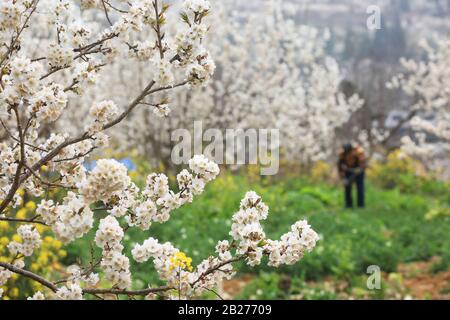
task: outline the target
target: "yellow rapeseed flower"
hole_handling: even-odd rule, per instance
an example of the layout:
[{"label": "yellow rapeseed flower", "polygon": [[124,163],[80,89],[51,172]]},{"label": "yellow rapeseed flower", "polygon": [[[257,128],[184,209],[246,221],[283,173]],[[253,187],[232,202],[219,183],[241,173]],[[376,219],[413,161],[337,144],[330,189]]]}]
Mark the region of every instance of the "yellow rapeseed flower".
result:
[{"label": "yellow rapeseed flower", "polygon": [[170,272],[171,271],[176,268],[185,269],[189,271],[193,271],[191,270],[193,269],[191,265],[192,261],[192,258],[188,257],[184,252],[177,252],[174,257],[170,258],[171,265],[169,268]]},{"label": "yellow rapeseed flower", "polygon": [[28,201],[30,202],[27,202],[25,208],[26,206],[26,209],[30,211],[34,211],[36,208],[36,203],[32,201]]},{"label": "yellow rapeseed flower", "polygon": [[5,236],[4,236],[0,238],[0,245],[5,246],[9,243],[9,238]]},{"label": "yellow rapeseed flower", "polygon": [[12,237],[12,239],[13,241],[21,243],[22,239],[21,238],[18,234],[14,234]]},{"label": "yellow rapeseed flower", "polygon": [[15,287],[16,288],[12,288],[9,293],[10,296],[15,298],[19,296],[19,289]]},{"label": "yellow rapeseed flower", "polygon": [[38,259],[37,258],[37,263],[44,266],[47,264],[48,264],[49,257],[49,253],[46,251],[44,251],[40,253]]},{"label": "yellow rapeseed flower", "polygon": [[67,256],[67,252],[64,250],[59,250],[58,253],[58,255],[62,258],[66,257]]},{"label": "yellow rapeseed flower", "polygon": [[0,221],[0,231],[4,231],[8,230],[9,226],[7,222],[5,221]]},{"label": "yellow rapeseed flower", "polygon": [[21,208],[21,209],[17,211],[16,216],[19,219],[25,219],[27,214],[27,209],[25,208]]},{"label": "yellow rapeseed flower", "polygon": [[54,239],[53,240],[52,244],[53,248],[58,249],[60,249],[62,246],[62,242],[60,240]]},{"label": "yellow rapeseed flower", "polygon": [[50,236],[45,236],[43,240],[44,240],[45,243],[51,244],[53,240],[54,239]]}]

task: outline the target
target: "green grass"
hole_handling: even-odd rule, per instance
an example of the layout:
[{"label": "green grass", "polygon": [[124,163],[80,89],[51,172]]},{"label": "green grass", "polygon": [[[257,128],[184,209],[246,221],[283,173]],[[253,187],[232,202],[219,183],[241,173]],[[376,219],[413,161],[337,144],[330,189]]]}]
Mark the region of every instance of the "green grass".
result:
[{"label": "green grass", "polygon": [[[241,199],[247,190],[254,190],[262,196],[264,201],[270,208],[269,217],[264,223],[266,234],[272,238],[277,238],[288,230],[291,224],[300,219],[306,218],[312,226],[320,235],[321,239],[314,251],[296,265],[277,269],[267,267],[265,263],[255,268],[249,268],[242,263],[236,266],[240,273],[250,273],[261,274],[261,282],[267,281],[269,287],[273,286],[273,280],[268,274],[282,275],[287,274],[294,279],[309,280],[320,280],[328,276],[350,281],[353,277],[364,275],[369,265],[378,265],[384,272],[394,272],[399,263],[425,260],[433,256],[439,256],[443,258],[439,269],[448,269],[450,258],[450,217],[443,217],[432,220],[424,219],[426,212],[441,200],[426,193],[404,194],[395,189],[383,190],[367,185],[367,209],[343,210],[341,187],[308,183],[305,179],[291,178],[276,182],[267,181],[249,182],[241,176],[233,176],[227,175],[208,185],[205,192],[193,202],[173,212],[171,220],[164,225],[154,224],[147,233],[137,229],[131,229],[127,234],[125,244],[128,256],[132,247],[136,242],[141,243],[150,236],[157,238],[161,241],[170,241],[193,258],[195,264],[214,253],[214,247],[218,240],[229,239],[230,218],[238,208]],[[135,287],[145,287],[149,282],[154,283],[158,281],[151,263],[139,264],[132,262],[132,269],[134,273]],[[70,245],[66,264],[73,262],[78,258],[87,261],[94,232],[87,238],[77,241]],[[316,294],[331,297],[331,292],[311,292],[313,298]],[[440,196],[448,199],[448,193]]]}]

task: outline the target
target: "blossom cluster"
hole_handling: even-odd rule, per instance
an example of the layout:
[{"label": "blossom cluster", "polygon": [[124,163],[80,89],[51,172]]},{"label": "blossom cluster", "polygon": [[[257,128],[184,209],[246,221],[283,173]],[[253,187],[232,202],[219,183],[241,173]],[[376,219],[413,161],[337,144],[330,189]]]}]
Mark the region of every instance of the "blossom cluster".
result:
[{"label": "blossom cluster", "polygon": [[269,252],[269,261],[267,265],[277,267],[282,264],[291,265],[296,263],[303,257],[306,252],[310,252],[315,246],[320,237],[317,234],[305,220],[301,220],[291,226],[291,231],[281,236],[280,240],[267,240],[267,244],[263,248]]},{"label": "blossom cluster", "polygon": [[38,206],[36,211],[49,226],[51,226],[58,239],[67,243],[81,237],[85,234],[92,228],[94,220],[93,212],[88,205],[86,205],[83,198],[73,192],[69,192],[65,198],[62,204],[54,204],[52,200],[42,200]]},{"label": "blossom cluster", "polygon": [[267,239],[259,221],[267,219],[268,207],[262,202],[260,197],[254,192],[248,192],[242,201],[240,209],[233,217],[233,222],[230,234],[238,244],[237,250],[238,254],[247,254],[247,263],[251,266],[260,264],[263,254],[269,254],[269,265],[277,267],[284,263],[290,265],[297,262],[303,257],[304,253],[312,250],[319,238],[315,231],[309,226],[305,220],[298,221],[291,227],[291,231],[281,236],[280,240],[273,240]]},{"label": "blossom cluster", "polygon": [[[72,265],[67,268],[67,272],[71,275],[67,278],[67,282],[64,286],[59,287],[55,294],[55,298],[59,300],[83,300],[83,290],[81,287],[81,280],[91,286],[95,286],[99,282],[99,278],[98,274],[92,272],[86,273],[83,272],[80,267],[76,265]],[[33,296],[27,299],[31,300],[45,300],[45,296],[39,291]]]},{"label": "blossom cluster", "polygon": [[42,243],[40,235],[34,225],[21,225],[17,230],[18,235],[19,235],[22,241],[20,242],[13,241],[8,244],[8,248],[13,255],[20,254],[27,256],[31,256],[36,249],[40,247],[41,243]]},{"label": "blossom cluster", "polygon": [[261,245],[266,238],[265,234],[260,223],[261,220],[266,220],[268,213],[268,207],[262,202],[260,197],[254,192],[248,192],[242,201],[241,200],[240,210],[233,215],[230,234],[239,244],[237,252],[240,254],[244,254],[248,253],[247,263],[252,266],[260,264],[263,253],[263,248]]},{"label": "blossom cluster", "polygon": [[217,256],[211,256],[205,259],[195,267],[191,266],[192,260],[170,243],[159,243],[158,239],[150,238],[144,241],[142,245],[136,244],[132,251],[133,259],[141,264],[152,258],[155,267],[161,279],[165,280],[168,286],[178,289],[178,294],[184,297],[190,297],[199,295],[205,291],[214,288],[225,279],[230,279],[235,273],[233,269],[232,262],[245,259],[248,265],[253,266],[259,264],[263,256],[267,254],[269,261],[267,265],[277,267],[283,264],[291,265],[302,259],[305,253],[311,251],[315,246],[320,237],[308,224],[305,220],[298,221],[292,226],[290,231],[285,234],[278,240],[267,239],[259,221],[267,218],[268,208],[262,201],[261,197],[252,191],[247,193],[241,203],[240,210],[234,215],[230,233],[233,239],[233,245],[227,240],[219,241],[216,246]]},{"label": "blossom cluster", "polygon": [[[0,267],[0,286],[4,286],[7,282],[12,276],[14,274],[10,270]],[[24,266],[25,265],[23,259],[16,259],[13,263],[14,267],[22,269]],[[3,290],[1,287],[0,289],[0,298],[1,298],[3,294]]]},{"label": "blossom cluster", "polygon": [[[229,278],[233,275],[232,266],[227,263],[226,259],[231,258],[231,254],[225,255],[221,254],[220,258],[210,257],[202,261],[193,271],[192,259],[169,243],[165,243],[161,244],[157,239],[149,238],[142,245],[136,244],[132,252],[133,258],[140,263],[153,259],[154,265],[161,279],[166,281],[167,285],[178,290],[178,294],[185,298],[200,294],[206,290],[216,287],[221,280],[225,278]],[[222,262],[225,262],[219,272],[210,272]]]},{"label": "blossom cluster", "polygon": [[[1,267],[0,268],[0,286],[2,286],[6,284],[6,283],[12,275],[12,272],[8,270]],[[3,293],[3,289],[0,289],[0,298],[2,297]]]},{"label": "blossom cluster", "polygon": [[205,184],[215,178],[219,173],[219,166],[202,155],[197,155],[192,158],[189,163],[192,173],[187,170],[181,171],[177,176],[178,185],[180,191],[175,193],[169,189],[168,178],[163,174],[152,174],[148,176],[146,185],[142,192],[144,199],[140,202],[135,202],[134,212],[126,216],[126,220],[130,226],[137,226],[146,231],[150,226],[152,221],[162,223],[167,222],[170,217],[170,212],[188,202],[192,202],[194,196],[203,192]]},{"label": "blossom cluster", "polygon": [[101,201],[106,202],[116,195],[119,195],[127,188],[131,181],[127,173],[126,167],[122,164],[114,160],[101,159],[96,162],[96,166],[93,171],[89,174],[87,179],[83,181],[80,187],[81,194],[83,195],[85,200],[90,203],[97,201]]},{"label": "blossom cluster", "polygon": [[90,110],[90,115],[94,120],[90,127],[89,126],[88,131],[92,133],[96,133],[101,131],[104,125],[105,125],[116,117],[118,113],[117,107],[113,101],[103,101],[93,105]]},{"label": "blossom cluster", "polygon": [[12,60],[9,65],[9,74],[2,77],[2,82],[4,82],[4,88],[1,93],[1,98],[11,105],[18,105],[22,99],[31,98],[40,91],[39,78],[42,73],[43,67],[37,62],[32,63],[30,59],[20,56]]},{"label": "blossom cluster", "polygon": [[83,293],[81,288],[80,285],[75,282],[70,282],[65,285],[59,288],[56,293],[56,298],[60,300],[82,300],[83,298]]},{"label": "blossom cluster", "polygon": [[123,230],[117,220],[112,216],[108,216],[101,220],[95,237],[95,241],[98,247],[102,248],[103,251],[102,256],[101,266],[107,280],[113,283],[116,288],[125,289],[129,287],[131,283],[131,277],[129,259],[122,253],[123,247],[121,244],[124,234]]}]

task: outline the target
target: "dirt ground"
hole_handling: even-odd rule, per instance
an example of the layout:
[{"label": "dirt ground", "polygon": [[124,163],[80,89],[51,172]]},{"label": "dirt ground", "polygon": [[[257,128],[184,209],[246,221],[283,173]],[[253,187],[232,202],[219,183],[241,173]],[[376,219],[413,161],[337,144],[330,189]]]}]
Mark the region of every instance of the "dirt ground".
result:
[{"label": "dirt ground", "polygon": [[403,276],[403,283],[410,293],[413,298],[420,299],[439,299],[450,300],[450,270],[434,273],[430,271],[431,267],[437,260],[433,259],[427,262],[419,262],[408,264],[400,264],[397,271]]},{"label": "dirt ground", "polygon": [[[427,299],[450,300],[450,270],[438,272],[432,272],[431,268],[439,259],[434,258],[429,261],[404,264],[399,264],[396,274],[384,274],[383,277],[389,287],[386,299]],[[231,299],[240,293],[243,288],[253,279],[253,275],[246,275],[224,282],[222,286],[221,295],[224,299]],[[353,299],[352,294],[342,292],[347,289],[347,284],[342,281],[334,281],[330,278],[321,283],[308,282],[308,286],[319,286],[325,283],[329,288],[330,284],[334,289],[338,296],[344,299]],[[291,297],[295,299],[299,297]]]}]

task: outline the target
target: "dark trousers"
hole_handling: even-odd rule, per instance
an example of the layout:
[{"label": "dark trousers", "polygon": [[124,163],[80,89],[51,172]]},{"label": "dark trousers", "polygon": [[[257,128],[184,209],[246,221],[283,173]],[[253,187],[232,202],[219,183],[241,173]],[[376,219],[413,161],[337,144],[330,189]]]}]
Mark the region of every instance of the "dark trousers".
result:
[{"label": "dark trousers", "polygon": [[350,172],[345,173],[345,178],[349,181],[347,185],[345,187],[345,199],[346,207],[349,208],[353,208],[352,189],[353,184],[355,183],[356,184],[357,192],[357,204],[359,208],[364,208],[365,206],[365,199],[364,180],[364,176],[365,176],[364,172],[361,173],[355,176]]}]

